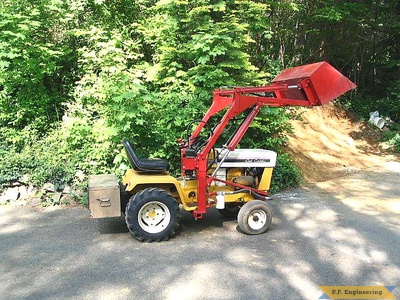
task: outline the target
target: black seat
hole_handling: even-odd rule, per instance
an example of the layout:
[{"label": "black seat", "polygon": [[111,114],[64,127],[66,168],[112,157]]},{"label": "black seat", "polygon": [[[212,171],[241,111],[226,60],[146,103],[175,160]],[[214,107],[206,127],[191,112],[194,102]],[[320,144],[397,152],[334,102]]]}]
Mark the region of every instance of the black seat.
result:
[{"label": "black seat", "polygon": [[123,143],[129,160],[131,164],[133,169],[137,171],[147,172],[162,173],[166,171],[169,167],[169,165],[167,161],[162,159],[147,159],[149,158],[143,159],[139,158],[134,150],[133,146],[131,144],[128,140],[123,140]]}]

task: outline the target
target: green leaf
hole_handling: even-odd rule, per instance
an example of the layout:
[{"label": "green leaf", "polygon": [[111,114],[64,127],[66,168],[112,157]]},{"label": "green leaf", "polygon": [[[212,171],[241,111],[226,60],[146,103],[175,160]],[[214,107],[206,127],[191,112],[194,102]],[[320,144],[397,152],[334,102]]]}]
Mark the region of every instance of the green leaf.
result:
[{"label": "green leaf", "polygon": [[8,68],[9,67],[10,63],[7,61],[0,60],[0,68]]},{"label": "green leaf", "polygon": [[210,59],[210,57],[208,56],[200,56],[197,60],[198,63],[201,64],[206,64]]}]

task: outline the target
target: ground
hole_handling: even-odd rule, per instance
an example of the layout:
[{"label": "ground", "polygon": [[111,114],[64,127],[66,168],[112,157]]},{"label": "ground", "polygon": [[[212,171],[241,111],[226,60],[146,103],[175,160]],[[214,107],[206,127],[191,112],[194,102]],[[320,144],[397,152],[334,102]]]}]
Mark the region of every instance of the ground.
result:
[{"label": "ground", "polygon": [[379,129],[374,127],[366,122],[361,122],[352,114],[330,103],[330,104],[318,107],[308,108],[302,108],[296,111],[300,119],[292,121],[293,133],[288,134],[288,142],[287,149],[293,156],[297,165],[304,177],[304,182],[309,183],[320,182],[337,178],[375,166],[382,165],[386,162],[393,161],[399,161],[399,156],[391,153],[385,144],[381,142],[381,133]]},{"label": "ground", "polygon": [[273,212],[272,224],[264,235],[244,235],[238,231],[236,219],[225,219],[213,208],[203,218],[196,221],[189,213],[183,212],[179,234],[167,242],[157,243],[141,243],[133,238],[127,229],[123,218],[90,219],[88,209],[81,207],[70,208],[50,207],[38,210],[25,206],[0,205],[0,295],[9,300],[30,299],[114,299],[118,300],[133,299],[201,300],[206,299],[319,299],[323,293],[320,286],[347,286],[351,290],[355,286],[397,286],[393,292],[395,299],[400,299],[400,243],[399,228],[400,162],[387,162],[383,165],[372,167],[343,177],[310,184],[305,188],[290,189],[274,195],[269,204]]}]

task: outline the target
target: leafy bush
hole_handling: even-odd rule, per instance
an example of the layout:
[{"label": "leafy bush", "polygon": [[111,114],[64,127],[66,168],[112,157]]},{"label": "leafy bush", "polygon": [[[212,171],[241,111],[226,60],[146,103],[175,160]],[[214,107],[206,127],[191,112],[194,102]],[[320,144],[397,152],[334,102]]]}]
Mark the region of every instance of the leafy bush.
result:
[{"label": "leafy bush", "polygon": [[383,131],[383,140],[388,143],[389,147],[390,145],[394,151],[400,153],[400,123],[396,123],[392,122],[394,123],[390,123],[386,126],[388,129],[387,131]]},{"label": "leafy bush", "polygon": [[[23,3],[20,8],[18,5],[0,7],[0,116],[0,126],[5,126],[22,129],[28,126],[32,129],[36,129],[40,134],[47,130],[48,124],[58,121],[61,116],[61,103],[68,98],[68,90],[72,82],[70,74],[65,67],[69,65],[73,57],[69,48],[62,45],[59,35],[48,31],[52,27],[55,31],[58,25],[57,21],[60,16],[57,9],[46,4],[33,7],[27,3]],[[52,13],[47,13],[50,9]]]},{"label": "leafy bush", "polygon": [[388,144],[389,142],[389,145],[393,146],[395,150],[396,151],[400,153],[400,134],[398,131],[393,137],[389,139]]},{"label": "leafy bush", "polygon": [[384,98],[384,103],[382,103],[382,112],[385,113],[384,116],[388,116],[395,122],[400,123],[400,80],[396,80],[388,89],[388,96],[385,100]]},{"label": "leafy bush", "polygon": [[389,117],[393,121],[399,123],[400,121],[400,81],[395,81],[389,86],[383,96],[381,97],[367,93],[363,94],[357,94],[352,97],[346,96],[343,97],[338,100],[339,104],[343,105],[347,109],[357,114],[360,118],[364,120],[368,120],[371,112],[375,111],[379,111],[381,117]]},{"label": "leafy bush", "polygon": [[278,155],[277,160],[277,164],[274,170],[271,185],[271,189],[270,191],[272,194],[289,187],[297,187],[301,182],[301,176],[300,172],[297,168],[293,160],[289,155],[290,154],[285,153],[285,154]]},{"label": "leafy bush", "polygon": [[38,186],[42,185],[47,182],[53,183],[57,190],[62,190],[64,186],[71,183],[76,171],[72,160],[67,157],[63,158],[60,154],[60,149],[57,143],[52,143],[51,139],[33,141],[31,145],[27,145],[19,152],[16,148],[8,147],[6,152],[2,147],[0,159],[0,164],[3,168],[0,168],[0,185],[11,181],[20,180]]}]

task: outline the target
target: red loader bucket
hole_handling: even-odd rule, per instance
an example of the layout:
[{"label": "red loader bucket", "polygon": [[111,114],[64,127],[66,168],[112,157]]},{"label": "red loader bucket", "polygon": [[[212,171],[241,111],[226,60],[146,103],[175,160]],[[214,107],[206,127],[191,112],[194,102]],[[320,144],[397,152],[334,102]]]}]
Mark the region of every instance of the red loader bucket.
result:
[{"label": "red loader bucket", "polygon": [[[272,81],[272,85],[276,85],[287,84],[290,88],[286,90],[275,92],[277,99],[287,99],[304,100],[309,101],[310,106],[322,105],[336,98],[350,90],[356,88],[356,85],[338,71],[327,62],[320,62],[302,66],[286,69]],[[292,88],[297,86],[299,88]]]}]

